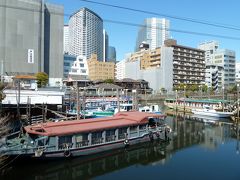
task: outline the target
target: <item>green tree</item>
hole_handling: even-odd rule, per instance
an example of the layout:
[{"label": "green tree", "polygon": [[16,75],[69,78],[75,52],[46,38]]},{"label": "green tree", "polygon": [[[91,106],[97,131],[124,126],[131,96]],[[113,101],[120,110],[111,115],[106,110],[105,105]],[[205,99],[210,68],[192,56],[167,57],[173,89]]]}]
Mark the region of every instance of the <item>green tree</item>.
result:
[{"label": "green tree", "polygon": [[38,87],[43,87],[47,85],[48,81],[48,74],[47,74],[44,72],[39,72],[35,75],[37,79],[37,83]]},{"label": "green tree", "polygon": [[112,79],[106,79],[105,78],[104,83],[108,83],[113,84],[114,82],[114,80]]},{"label": "green tree", "polygon": [[4,93],[3,94],[4,84],[0,82],[0,101],[1,101],[5,98],[5,94]]}]

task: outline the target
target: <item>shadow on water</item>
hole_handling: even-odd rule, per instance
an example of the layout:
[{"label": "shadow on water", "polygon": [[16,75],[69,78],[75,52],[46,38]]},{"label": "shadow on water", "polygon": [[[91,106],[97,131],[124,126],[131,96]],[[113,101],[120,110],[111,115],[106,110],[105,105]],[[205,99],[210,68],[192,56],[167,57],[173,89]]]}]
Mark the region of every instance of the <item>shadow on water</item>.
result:
[{"label": "shadow on water", "polygon": [[[166,122],[170,125],[173,130],[172,139],[170,142],[166,143],[159,141],[144,143],[130,147],[126,149],[121,149],[108,152],[85,158],[80,158],[68,159],[52,162],[19,162],[14,164],[6,170],[0,179],[29,179],[42,180],[48,179],[52,180],[71,179],[88,179],[103,176],[107,176],[120,170],[129,172],[125,170],[133,166],[138,168],[147,167],[160,164],[165,166],[177,152],[186,150],[196,146],[210,150],[210,151],[216,149],[220,144],[237,138],[236,131],[228,124],[220,124],[208,123],[201,121],[197,121],[188,117],[176,117],[167,117]],[[162,174],[162,177],[167,177],[167,175]],[[145,168],[146,172],[149,168]]]}]

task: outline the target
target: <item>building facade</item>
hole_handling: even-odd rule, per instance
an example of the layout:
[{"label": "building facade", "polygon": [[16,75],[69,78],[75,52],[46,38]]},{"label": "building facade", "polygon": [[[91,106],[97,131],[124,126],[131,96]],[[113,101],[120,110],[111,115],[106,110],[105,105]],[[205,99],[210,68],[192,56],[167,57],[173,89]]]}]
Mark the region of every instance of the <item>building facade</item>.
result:
[{"label": "building facade", "polygon": [[223,86],[222,86],[224,79],[224,70],[223,66],[216,65],[212,64],[208,64],[207,66],[206,64],[206,69],[205,82],[209,89],[210,88],[214,88],[212,89],[216,92],[217,91],[221,91],[221,90]]},{"label": "building facade", "polygon": [[85,56],[77,56],[76,61],[74,61],[71,67],[71,69],[69,73],[69,76],[73,76],[78,77],[78,79],[84,80],[89,78],[88,77],[89,73],[87,60]]},{"label": "building facade", "polygon": [[107,33],[105,29],[103,31],[103,60],[104,62],[108,62],[108,54],[109,42],[109,38]]},{"label": "building facade", "polygon": [[76,62],[76,56],[67,54],[64,54],[64,67],[63,71],[64,73],[63,77],[66,78],[69,76],[69,72],[71,71],[71,68],[74,62],[75,60]]},{"label": "building facade", "polygon": [[[222,67],[224,70],[222,84],[220,83],[218,83],[218,91],[219,89],[220,88],[225,87],[227,88],[235,85],[235,70],[236,72],[235,65],[235,61],[236,63],[235,56],[235,52],[231,50],[225,49],[218,49],[219,47],[219,43],[215,41],[209,41],[211,42],[206,42],[202,43],[198,46],[199,48],[205,51],[206,65],[212,66],[213,65],[217,67]],[[208,74],[207,70],[206,72],[206,75]],[[205,82],[208,84],[208,81]],[[208,78],[206,77],[206,81]]]},{"label": "building facade", "polygon": [[69,22],[69,53],[72,55],[79,55],[86,56],[88,60],[90,58],[92,54],[97,54],[99,60],[103,61],[103,21],[101,17],[94,12],[87,8],[82,8],[76,12],[70,17]]},{"label": "building facade", "polygon": [[96,54],[93,54],[90,59],[87,60],[88,62],[89,77],[91,81],[99,80],[114,79],[115,77],[115,63],[113,62],[104,62],[98,61],[97,56]]},{"label": "building facade", "polygon": [[26,1],[16,0],[10,0],[6,1],[0,1],[0,58],[1,74],[5,75],[30,74],[34,74],[38,72],[46,72],[50,78],[62,78],[63,72],[63,14],[64,10],[62,6],[46,3],[40,0],[30,0]]},{"label": "building facade", "polygon": [[64,47],[63,50],[64,48],[64,53],[69,53],[69,26],[68,25],[64,25],[64,31],[63,29],[64,33],[63,40]]},{"label": "building facade", "polygon": [[136,41],[135,52],[139,51],[139,45],[144,41],[150,45],[150,49],[154,49],[163,45],[165,40],[169,38],[169,30],[170,24],[169,20],[168,20],[164,18],[147,18],[146,20],[145,18],[143,25],[139,30],[138,35]]},{"label": "building facade", "polygon": [[236,83],[238,83],[239,85],[240,81],[240,64],[238,61],[236,64],[236,77],[235,75],[236,79]]},{"label": "building facade", "polygon": [[198,45],[198,49],[204,50],[205,52],[205,59],[206,65],[211,65],[213,62],[214,53],[218,50],[219,44],[217,41],[208,41],[210,42],[205,42],[201,43]]},{"label": "building facade", "polygon": [[173,48],[173,86],[176,87],[181,84],[197,85],[201,85],[205,83],[205,56],[204,51],[199,49],[178,45],[176,40],[175,40],[170,39],[165,41],[165,45],[164,46]]},{"label": "building facade", "polygon": [[116,72],[115,78],[118,80],[122,80],[122,79],[126,78],[125,71],[126,73],[125,67],[126,59],[124,59],[116,63],[116,68],[115,72]]},{"label": "building facade", "polygon": [[109,46],[108,49],[108,61],[112,62],[116,62],[116,48],[112,46]]},{"label": "building facade", "polygon": [[172,91],[174,87],[178,87],[180,84],[193,85],[200,85],[204,84],[205,78],[205,64],[204,51],[199,49],[183,46],[177,44],[176,40],[169,40],[171,39],[165,41],[165,44],[160,48],[150,49],[144,48],[137,52],[130,55],[127,59],[125,65],[125,77],[135,79],[143,79],[149,82],[149,86],[155,91],[159,91],[163,88],[168,91]]},{"label": "building facade", "polygon": [[235,85],[236,81],[235,82],[236,69],[235,65],[236,61],[235,55],[235,51],[230,50],[226,49],[222,49],[220,50],[219,50],[215,53],[214,54],[213,64],[221,66],[224,68],[224,72],[223,87],[228,88],[229,88]]}]

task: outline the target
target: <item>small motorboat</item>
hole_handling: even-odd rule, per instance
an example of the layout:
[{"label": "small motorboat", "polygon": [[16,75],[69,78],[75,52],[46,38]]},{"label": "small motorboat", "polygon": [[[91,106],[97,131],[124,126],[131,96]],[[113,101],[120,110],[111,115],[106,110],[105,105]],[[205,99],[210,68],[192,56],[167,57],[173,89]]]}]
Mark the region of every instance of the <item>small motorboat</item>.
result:
[{"label": "small motorboat", "polygon": [[213,109],[210,109],[210,106],[204,106],[203,109],[193,109],[192,112],[193,113],[196,115],[207,116],[222,118],[228,118],[233,115],[233,112],[225,112],[217,111]]}]

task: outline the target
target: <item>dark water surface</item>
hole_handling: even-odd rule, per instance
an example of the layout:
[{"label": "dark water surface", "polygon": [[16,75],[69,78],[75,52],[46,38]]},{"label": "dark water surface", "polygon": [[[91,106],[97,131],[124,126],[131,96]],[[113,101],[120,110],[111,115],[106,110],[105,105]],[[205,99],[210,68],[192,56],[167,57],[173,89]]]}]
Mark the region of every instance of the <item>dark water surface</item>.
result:
[{"label": "dark water surface", "polygon": [[218,180],[223,179],[240,179],[240,163],[239,144],[236,131],[231,124],[220,123],[209,123],[196,121],[196,119],[167,117],[166,121],[174,130],[172,140],[168,143],[157,141],[145,143],[130,147],[126,149],[117,150],[89,157],[86,159],[77,158],[69,160],[64,160],[52,162],[22,162],[19,164],[14,164],[6,170],[0,177],[1,180],[15,179],[24,180],[26,179],[41,180],[96,179],[103,180],[109,179],[114,180],[119,179],[123,180],[128,179],[162,179],[166,180],[173,179],[194,180],[201,179],[214,179]]}]

